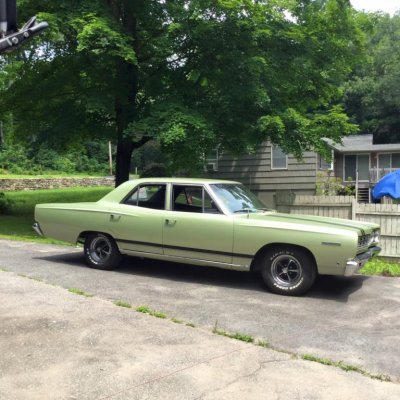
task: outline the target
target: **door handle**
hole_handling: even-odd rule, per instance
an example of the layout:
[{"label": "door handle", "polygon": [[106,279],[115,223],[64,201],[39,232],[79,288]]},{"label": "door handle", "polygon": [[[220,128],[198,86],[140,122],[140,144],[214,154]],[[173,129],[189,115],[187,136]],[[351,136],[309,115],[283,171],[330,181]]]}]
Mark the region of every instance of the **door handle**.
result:
[{"label": "door handle", "polygon": [[111,214],[110,216],[110,220],[113,221],[119,221],[121,217],[121,215]]},{"label": "door handle", "polygon": [[166,219],[165,221],[166,225],[170,226],[174,226],[175,225],[177,221],[176,220]]}]

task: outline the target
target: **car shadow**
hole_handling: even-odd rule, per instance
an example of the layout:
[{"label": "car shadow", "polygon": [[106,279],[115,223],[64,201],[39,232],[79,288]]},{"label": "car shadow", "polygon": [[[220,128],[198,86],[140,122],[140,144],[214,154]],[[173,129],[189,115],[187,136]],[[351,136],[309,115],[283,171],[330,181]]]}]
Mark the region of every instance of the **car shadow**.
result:
[{"label": "car shadow", "polygon": [[[253,272],[249,273],[231,270],[227,270],[218,268],[210,268],[181,263],[177,263],[132,257],[125,257],[118,268],[111,272],[116,273],[182,282],[187,283],[225,287],[233,289],[248,290],[268,293],[258,272]],[[368,276],[357,275],[352,277],[332,276],[319,276],[311,290],[304,295],[304,297],[329,300],[343,302],[347,302],[349,296],[360,289]],[[90,269],[86,264],[81,253],[67,253],[63,254],[50,255],[35,257],[35,259],[66,265],[76,268],[81,268]]]},{"label": "car shadow", "polygon": [[360,290],[366,280],[371,278],[369,276],[361,275],[355,275],[350,277],[338,276],[331,276],[326,275],[322,276],[318,276],[314,285],[306,295],[307,297],[319,299],[330,300],[346,303],[350,295]]}]

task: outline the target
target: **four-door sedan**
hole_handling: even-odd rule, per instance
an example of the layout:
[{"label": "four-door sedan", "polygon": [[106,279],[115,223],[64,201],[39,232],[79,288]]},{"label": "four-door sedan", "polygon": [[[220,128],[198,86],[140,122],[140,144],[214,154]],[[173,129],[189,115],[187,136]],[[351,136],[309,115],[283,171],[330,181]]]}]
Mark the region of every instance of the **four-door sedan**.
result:
[{"label": "four-door sedan", "polygon": [[340,275],[348,276],[357,272],[365,262],[380,251],[378,245],[380,232],[377,224],[321,217],[278,213],[265,207],[258,198],[238,182],[182,178],[149,178],[126,182],[95,203],[40,204],[35,207],[35,231],[42,235],[73,243],[83,243],[85,259],[90,267],[106,270],[116,268],[121,260],[122,255],[128,255],[244,271],[259,270],[267,288],[276,293],[290,295],[304,294],[313,284],[317,274]]}]

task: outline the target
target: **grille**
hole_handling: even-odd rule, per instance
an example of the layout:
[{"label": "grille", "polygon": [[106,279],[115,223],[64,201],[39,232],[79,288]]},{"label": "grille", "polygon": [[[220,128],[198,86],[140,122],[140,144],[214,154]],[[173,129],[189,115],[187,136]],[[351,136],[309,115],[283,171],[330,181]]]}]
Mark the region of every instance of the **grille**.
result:
[{"label": "grille", "polygon": [[371,239],[371,235],[369,234],[365,235],[363,235],[359,236],[358,242],[358,246],[359,250],[361,248],[368,247],[370,243]]}]

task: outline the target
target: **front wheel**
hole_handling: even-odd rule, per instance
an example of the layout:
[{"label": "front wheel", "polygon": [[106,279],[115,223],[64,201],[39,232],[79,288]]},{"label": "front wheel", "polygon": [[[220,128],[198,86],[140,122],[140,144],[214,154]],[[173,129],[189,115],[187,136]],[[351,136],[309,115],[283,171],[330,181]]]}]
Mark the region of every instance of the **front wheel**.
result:
[{"label": "front wheel", "polygon": [[87,236],[85,242],[84,247],[84,251],[85,259],[88,265],[93,268],[104,270],[110,270],[114,269],[118,266],[120,262],[122,257],[116,244],[114,240],[110,237],[104,234],[98,233],[94,233]]},{"label": "front wheel", "polygon": [[270,249],[260,256],[260,268],[263,280],[267,287],[272,291],[279,294],[296,296],[304,293],[311,288],[316,278],[317,273],[314,259],[306,252],[300,249],[289,247],[281,247],[277,249]]}]

